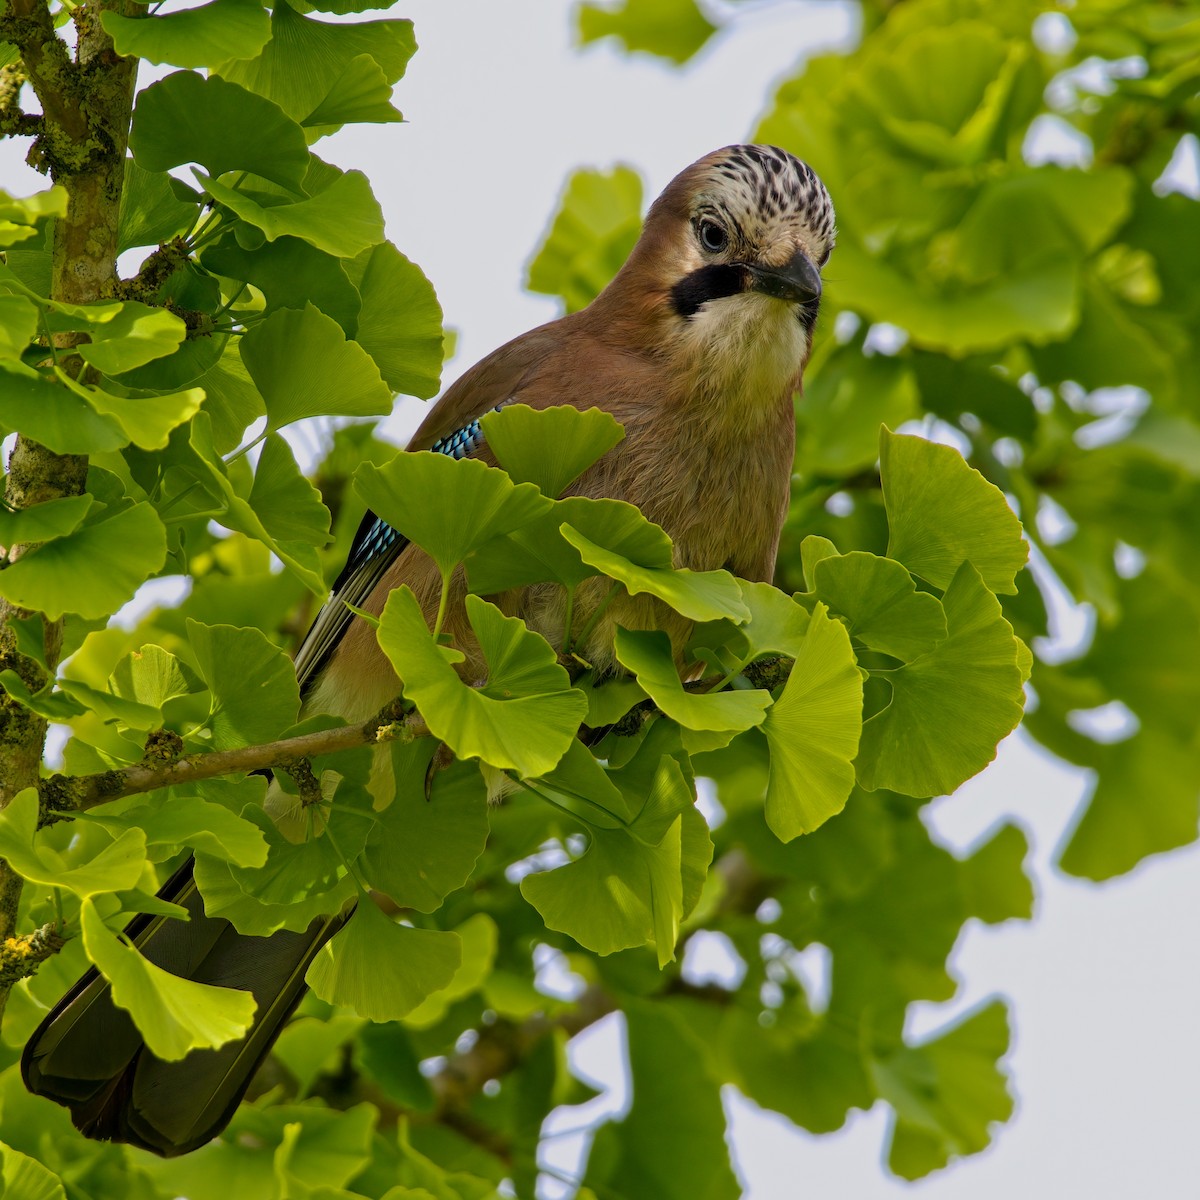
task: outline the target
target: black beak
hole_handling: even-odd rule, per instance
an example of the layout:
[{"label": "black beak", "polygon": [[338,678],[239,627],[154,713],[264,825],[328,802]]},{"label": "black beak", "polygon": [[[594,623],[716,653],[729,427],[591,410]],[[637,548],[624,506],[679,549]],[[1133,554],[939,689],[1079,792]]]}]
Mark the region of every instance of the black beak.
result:
[{"label": "black beak", "polygon": [[767,267],[755,264],[745,264],[751,276],[750,289],[780,299],[804,304],[819,300],[822,290],[821,278],[818,269],[803,251],[797,251],[787,263],[779,267]]}]

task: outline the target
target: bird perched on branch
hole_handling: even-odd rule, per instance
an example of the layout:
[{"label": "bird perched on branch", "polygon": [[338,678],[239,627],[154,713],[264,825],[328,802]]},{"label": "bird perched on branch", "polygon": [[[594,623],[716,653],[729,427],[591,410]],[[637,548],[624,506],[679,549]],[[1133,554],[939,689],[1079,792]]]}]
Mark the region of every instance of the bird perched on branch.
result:
[{"label": "bird perched on branch", "polygon": [[[606,409],[623,425],[626,437],[573,484],[571,494],[628,500],[671,535],[676,566],[702,570],[725,568],[748,580],[770,580],[787,506],[794,445],[793,398],[809,355],[821,294],[820,272],[834,247],[834,214],[827,191],[810,167],[778,147],[739,144],[709,154],[680,173],[651,207],[641,237],[620,272],[590,307],[527,333],[486,357],[447,389],[408,447],[493,461],[478,423],[485,414],[511,401],[542,408],[565,403]],[[90,971],[43,1022],[24,1051],[22,1068],[29,1089],[66,1105],[85,1135],[130,1142],[169,1157],[196,1148],[222,1130],[304,989],[304,972],[346,916],[319,917],[303,934],[281,931],[263,939],[239,934],[224,920],[205,917],[188,862],[165,885],[161,895],[190,909],[190,923],[150,915],[137,918],[126,932],[147,958],[179,976],[253,991],[258,1006],[254,1025],[242,1040],[166,1063],[149,1053],[127,1012],[114,1007],[106,980]],[[298,653],[296,664],[307,711],[365,719],[398,692],[399,684],[368,626],[346,604],[379,612],[393,587],[412,587],[432,627],[442,582],[430,558],[368,512],[332,594]],[[597,666],[612,665],[613,627],[664,628],[681,648],[690,624],[656,599],[623,595],[595,623],[582,653]],[[505,598],[505,605],[552,639],[561,634],[561,601],[544,586]],[[467,654],[464,671],[486,673],[463,611],[461,583],[444,627]],[[607,586],[602,580],[596,592],[581,590],[575,604],[581,626]]]}]

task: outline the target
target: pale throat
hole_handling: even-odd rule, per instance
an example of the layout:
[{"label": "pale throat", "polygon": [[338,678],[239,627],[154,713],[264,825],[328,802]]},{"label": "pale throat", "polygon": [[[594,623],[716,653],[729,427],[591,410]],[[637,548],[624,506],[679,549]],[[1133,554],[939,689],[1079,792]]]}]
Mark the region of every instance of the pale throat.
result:
[{"label": "pale throat", "polygon": [[693,401],[711,408],[713,417],[721,421],[744,422],[753,425],[771,418],[781,398],[796,386],[809,349],[808,334],[793,305],[758,293],[748,292],[710,301],[683,324],[676,337]]}]

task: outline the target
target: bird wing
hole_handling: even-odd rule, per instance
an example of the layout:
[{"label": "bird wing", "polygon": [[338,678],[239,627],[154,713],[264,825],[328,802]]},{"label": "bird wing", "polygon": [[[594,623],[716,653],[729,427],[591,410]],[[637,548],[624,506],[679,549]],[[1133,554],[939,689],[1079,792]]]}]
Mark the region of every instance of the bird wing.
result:
[{"label": "bird wing", "polygon": [[[488,356],[453,384],[436,404],[409,443],[408,450],[429,450],[456,458],[474,457],[484,444],[479,418],[520,396],[557,340],[547,333],[549,326],[531,331]],[[295,667],[302,697],[310,690],[355,616],[351,607],[362,607],[409,540],[368,509],[357,530],[345,565],[334,584],[329,598],[318,613],[295,656]]]}]

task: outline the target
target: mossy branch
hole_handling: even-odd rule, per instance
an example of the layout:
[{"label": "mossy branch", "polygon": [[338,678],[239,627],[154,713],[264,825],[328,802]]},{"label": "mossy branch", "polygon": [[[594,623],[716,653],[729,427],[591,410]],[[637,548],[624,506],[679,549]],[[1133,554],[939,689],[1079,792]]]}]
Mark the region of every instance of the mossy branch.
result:
[{"label": "mossy branch", "polygon": [[406,741],[429,735],[428,727],[419,713],[404,711],[399,700],[392,701],[366,722],[313,732],[258,745],[227,750],[187,754],[165,760],[152,752],[140,763],[106,772],[74,777],[57,774],[38,782],[44,824],[119,798],[173,786],[266,769],[293,771],[313,757],[393,740]]},{"label": "mossy branch", "polygon": [[55,923],[49,923],[28,934],[7,937],[0,945],[0,987],[9,988],[15,983],[36,973],[39,966],[63,947],[67,941]]}]

